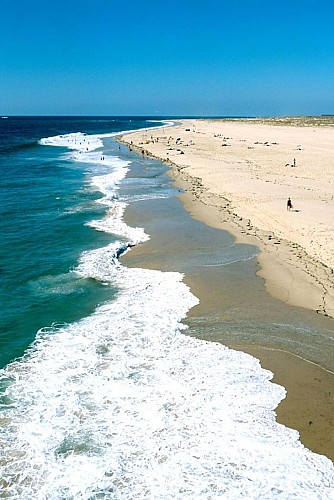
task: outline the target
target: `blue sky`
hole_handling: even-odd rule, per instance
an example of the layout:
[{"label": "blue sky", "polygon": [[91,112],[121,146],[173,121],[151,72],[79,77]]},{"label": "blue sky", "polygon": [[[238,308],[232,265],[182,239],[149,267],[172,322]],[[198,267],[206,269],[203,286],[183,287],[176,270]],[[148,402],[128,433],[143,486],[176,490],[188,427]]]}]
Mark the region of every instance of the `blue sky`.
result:
[{"label": "blue sky", "polygon": [[0,0],[0,115],[81,115],[258,116],[327,114],[334,113],[334,0],[290,0],[127,0],[123,2],[119,0]]}]

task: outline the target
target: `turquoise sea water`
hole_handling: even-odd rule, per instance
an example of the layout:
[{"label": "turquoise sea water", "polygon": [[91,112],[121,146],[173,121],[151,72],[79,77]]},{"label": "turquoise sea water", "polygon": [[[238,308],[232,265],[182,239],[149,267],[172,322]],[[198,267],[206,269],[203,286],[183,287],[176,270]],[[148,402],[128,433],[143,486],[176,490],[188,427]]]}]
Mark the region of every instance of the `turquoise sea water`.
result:
[{"label": "turquoise sea water", "polygon": [[[173,198],[177,192],[169,182],[164,165],[154,159],[140,157],[114,141],[115,134],[124,131],[168,124],[137,118],[16,118],[0,119],[1,217],[1,282],[0,459],[0,497],[14,499],[150,499],[281,498],[333,499],[334,469],[331,461],[304,448],[297,432],[276,423],[274,410],[285,395],[284,388],[271,383],[272,373],[262,369],[256,359],[244,353],[229,349],[220,343],[208,342],[184,334],[184,319],[198,300],[184,283],[182,274],[168,269],[161,271],[123,265],[119,256],[150,238],[144,227],[129,227],[122,218],[127,206]],[[232,241],[221,248],[220,262],[234,262]],[[208,257],[210,266],[210,245],[205,245],[198,258]],[[160,204],[163,210],[172,210],[172,203]],[[151,221],[159,225],[153,213]]]},{"label": "turquoise sea water", "polygon": [[69,159],[66,148],[53,148],[38,144],[40,138],[71,132],[103,133],[152,126],[152,123],[138,119],[129,120],[110,118],[17,118],[0,119],[0,190],[0,234],[1,238],[0,259],[1,299],[0,322],[0,366],[4,366],[9,360],[23,354],[24,350],[34,338],[38,329],[59,322],[70,322],[90,314],[97,306],[113,296],[115,290],[89,278],[79,277],[72,271],[77,264],[80,254],[84,251],[100,247],[115,239],[112,235],[96,231],[85,224],[91,220],[102,216],[107,207],[95,202],[101,197],[101,192],[90,183],[92,175],[103,173],[103,165],[82,165]]}]

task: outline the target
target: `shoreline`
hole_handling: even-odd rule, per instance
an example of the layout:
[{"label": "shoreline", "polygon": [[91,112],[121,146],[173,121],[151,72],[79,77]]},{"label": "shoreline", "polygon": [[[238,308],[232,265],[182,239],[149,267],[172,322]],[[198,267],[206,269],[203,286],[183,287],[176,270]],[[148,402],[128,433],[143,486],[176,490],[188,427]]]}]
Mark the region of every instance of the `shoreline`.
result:
[{"label": "shoreline", "polygon": [[299,431],[301,441],[306,447],[319,454],[323,454],[334,462],[333,437],[334,413],[334,399],[328,397],[333,390],[334,374],[315,364],[292,353],[256,346],[244,346],[230,345],[231,348],[245,352],[259,359],[262,367],[271,371],[274,375],[270,382],[284,386],[287,392],[286,398],[281,401],[275,410],[277,422]]},{"label": "shoreline", "polygon": [[[261,284],[263,280],[256,278],[254,271],[259,265],[241,265],[241,271],[236,268],[230,270],[231,264],[226,267],[227,273],[221,274],[219,267],[207,267],[194,262],[190,247],[203,249],[203,243],[208,240],[213,252],[217,252],[217,245],[221,239],[224,246],[225,231],[216,231],[205,224],[198,221],[182,208],[177,213],[177,224],[173,226],[169,217],[166,221],[169,204],[163,201],[161,209],[158,200],[138,202],[136,207],[127,207],[124,217],[127,224],[131,226],[141,226],[145,220],[145,227],[151,236],[149,240],[134,247],[122,257],[122,262],[128,267],[140,267],[165,271],[176,271],[184,274],[183,280],[200,302],[189,311],[184,322],[190,327],[186,334],[210,342],[219,342],[230,348],[245,352],[260,360],[261,367],[273,372],[272,382],[285,387],[287,394],[275,409],[278,422],[299,432],[301,441],[306,447],[317,453],[322,454],[334,461],[334,436],[332,432],[334,409],[334,374],[311,361],[273,345],[272,341],[264,347],[250,336],[239,340],[227,340],[223,323],[219,334],[204,336],[196,329],[196,322],[204,313],[210,331],[210,319],[216,331],[216,312],[222,307],[221,315],[228,320],[229,309],[232,304],[232,313],[236,322],[245,317],[237,313],[234,317],[234,303],[240,303],[242,310],[254,307],[253,300],[262,296],[267,306],[275,309],[280,302],[269,297]],[[189,235],[189,221],[193,227],[192,242],[180,235],[184,232]],[[184,264],[185,257],[181,248],[188,248],[187,255],[194,265]],[[318,322],[327,323],[330,319],[314,315]],[[250,283],[258,289],[252,297],[248,298],[251,291]],[[282,305],[281,317],[285,319],[284,312],[289,306]],[[224,283],[222,290],[217,289],[222,279]],[[239,290],[240,279],[244,285],[244,289]],[[156,226],[156,220],[160,220],[160,226]],[[176,216],[173,208],[171,218]],[[278,319],[277,312],[273,322]],[[258,318],[254,315],[255,325]],[[151,214],[146,221],[146,214]],[[290,323],[289,316],[285,320]],[[254,284],[259,279],[259,285]],[[228,296],[223,299],[227,291]]]},{"label": "shoreline", "polygon": [[[307,254],[302,247],[291,241],[285,241],[272,232],[259,229],[249,220],[237,213],[231,201],[221,194],[213,193],[203,185],[202,179],[191,175],[186,167],[178,163],[178,158],[171,159],[154,150],[157,142],[142,145],[143,131],[121,137],[120,141],[142,155],[151,156],[167,164],[170,168],[168,173],[176,186],[183,190],[179,197],[185,209],[195,218],[214,228],[224,229],[235,237],[238,242],[256,245],[260,250],[259,261],[261,268],[259,275],[264,278],[267,290],[274,296],[290,305],[295,305],[317,310],[319,314],[328,315],[323,301],[318,309],[312,306],[323,292],[323,288],[316,281],[318,271],[323,271],[327,280],[330,273],[329,268]],[[287,398],[281,402],[276,410],[278,422],[299,431],[303,444],[317,453],[324,454],[334,462],[333,435],[329,438],[333,424],[334,402],[331,391],[334,385],[334,373],[319,365],[288,352],[259,346],[235,345],[229,344],[230,348],[242,350],[260,359],[261,365],[275,374],[272,381],[285,387],[287,391]],[[291,277],[292,273],[295,281],[294,294],[290,292],[286,298],[283,292],[288,285],[280,286],[279,281]],[[153,137],[160,137],[161,131],[152,129],[145,133]],[[300,300],[299,291],[304,290],[306,285],[309,291],[305,297],[306,301]],[[168,129],[167,133],[187,126],[183,123]],[[306,271],[313,262],[315,276],[311,276]],[[290,374],[298,372],[293,378]],[[299,266],[294,270],[295,262]],[[296,247],[300,253],[296,255]]]}]

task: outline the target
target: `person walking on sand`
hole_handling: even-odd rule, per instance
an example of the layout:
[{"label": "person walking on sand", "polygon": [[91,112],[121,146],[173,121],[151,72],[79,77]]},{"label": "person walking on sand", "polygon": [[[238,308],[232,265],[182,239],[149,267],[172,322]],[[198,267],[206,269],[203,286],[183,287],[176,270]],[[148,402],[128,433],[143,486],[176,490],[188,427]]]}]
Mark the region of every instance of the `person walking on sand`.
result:
[{"label": "person walking on sand", "polygon": [[292,207],[293,209],[291,198],[290,200],[290,196],[287,201],[287,210],[290,211],[291,209]]}]

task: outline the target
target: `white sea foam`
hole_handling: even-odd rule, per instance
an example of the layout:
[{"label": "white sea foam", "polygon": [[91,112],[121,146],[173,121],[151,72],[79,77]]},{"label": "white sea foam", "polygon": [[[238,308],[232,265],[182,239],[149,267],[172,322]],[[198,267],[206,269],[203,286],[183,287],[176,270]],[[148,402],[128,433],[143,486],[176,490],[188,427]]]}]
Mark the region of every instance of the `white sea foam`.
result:
[{"label": "white sea foam", "polygon": [[[137,128],[132,130],[127,130],[102,134],[87,134],[79,132],[54,136],[40,139],[39,143],[42,145],[64,147],[75,150],[82,151],[80,152],[91,151],[103,147],[103,138],[107,138],[119,136],[139,131]],[[155,127],[150,127],[146,130],[169,127],[174,125],[174,122],[165,120],[163,124]],[[148,120],[148,122],[157,122],[161,123],[161,120]]]},{"label": "white sea foam", "polygon": [[[115,196],[118,186],[120,182],[125,176],[129,169],[128,168],[129,162],[122,160],[116,157],[108,156],[103,156],[103,164],[110,167],[109,173],[102,175],[97,175],[92,177],[91,184],[98,188],[105,197],[103,201],[104,203],[110,198]],[[81,159],[79,158],[76,160],[81,161]],[[92,159],[89,161],[92,162]]]},{"label": "white sea foam", "polygon": [[[181,320],[198,301],[182,281],[182,275],[178,273],[126,268],[119,263],[117,254],[128,246],[120,241],[82,255],[76,273],[115,285],[120,289],[115,301],[98,308],[94,314],[74,324],[42,330],[26,356],[1,372],[4,395],[2,409],[2,490],[5,498],[64,499],[173,499],[217,498],[280,499],[334,499],[334,468],[330,461],[305,449],[299,441],[297,432],[276,423],[274,410],[286,393],[283,388],[270,382],[272,374],[262,369],[256,359],[244,353],[231,350],[219,344],[202,341],[184,335]],[[123,206],[114,201],[108,218],[118,221],[120,232],[126,229],[122,220]],[[141,236],[129,228],[126,237],[131,241]],[[109,202],[106,188],[105,203]]]},{"label": "white sea foam", "polygon": [[149,236],[145,233],[144,229],[139,227],[133,228],[124,223],[122,216],[126,207],[126,203],[114,202],[115,203],[110,202],[109,205],[110,207],[105,218],[100,220],[94,220],[87,223],[88,226],[93,227],[97,230],[109,233],[120,236],[127,239],[130,244],[133,245],[143,242],[149,239]]},{"label": "white sea foam", "polygon": [[127,204],[117,200],[117,193],[120,183],[126,175],[129,169],[130,161],[125,161],[117,157],[98,154],[96,153],[91,153],[87,155],[72,155],[72,159],[82,162],[93,163],[109,167],[111,171],[107,174],[101,175],[96,175],[92,177],[91,182],[92,186],[96,187],[104,196],[98,202],[109,207],[105,217],[101,219],[88,222],[87,225],[93,227],[97,230],[117,235],[127,239],[132,245],[145,241],[149,238],[142,228],[131,228],[123,222],[123,214]]},{"label": "white sea foam", "polygon": [[4,457],[2,476],[7,485],[5,491],[9,498],[61,499],[66,498],[219,498],[333,498],[334,472],[330,461],[307,450],[299,442],[297,433],[276,423],[273,411],[284,395],[284,389],[269,382],[272,374],[260,368],[259,362],[247,354],[230,350],[219,344],[204,342],[182,335],[180,320],[197,301],[181,280],[181,274],[125,268],[111,262],[115,257],[111,248],[105,248],[103,262],[97,251],[83,256],[78,272],[115,283],[121,288],[118,297],[114,302],[99,308],[92,316],[67,327],[42,331],[25,359],[9,366],[2,375],[13,382],[6,390],[13,407],[3,407]]},{"label": "white sea foam", "polygon": [[71,149],[82,151],[91,151],[102,147],[103,143],[100,136],[94,135],[89,136],[83,133],[78,132],[69,134],[55,136],[46,138],[43,138],[38,142],[42,145],[64,147]]}]

